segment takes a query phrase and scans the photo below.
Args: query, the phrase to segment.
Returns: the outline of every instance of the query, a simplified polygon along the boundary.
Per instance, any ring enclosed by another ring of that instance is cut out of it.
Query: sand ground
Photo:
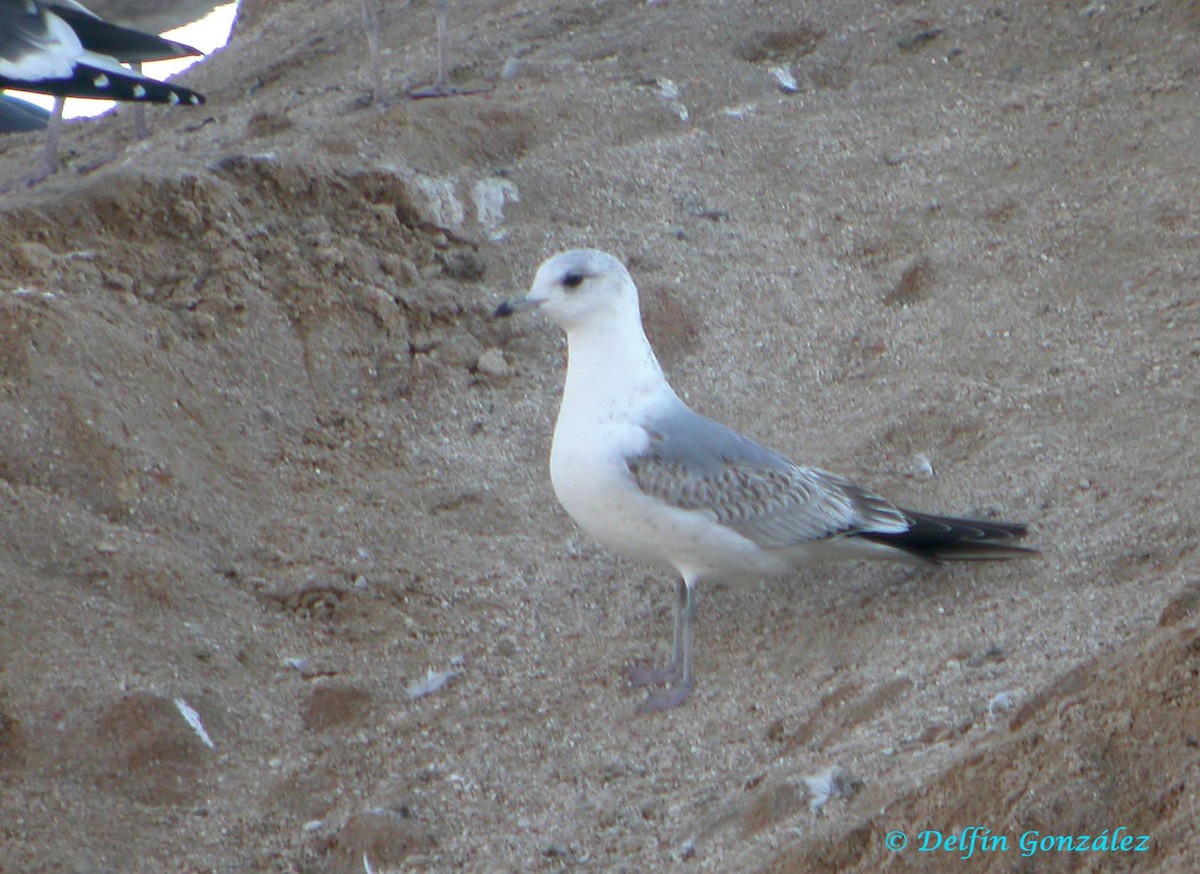
[[[247,0],[232,45],[183,78],[210,98],[203,109],[152,112],[153,138],[132,143],[128,112],[67,128],[64,172],[27,190],[41,140],[22,134],[0,144],[0,699],[0,869],[6,872],[343,872],[372,870],[1055,871],[1194,870],[1200,855],[1200,574],[1196,561],[1200,394],[1200,12],[1194,2],[609,2],[462,0],[451,8],[452,80],[477,95],[412,103],[403,92],[433,77],[432,3],[383,5],[384,100],[370,107],[359,0]],[[694,406],[798,460],[844,473],[913,508],[1029,520],[1039,561],[929,570],[856,564],[812,569],[756,587],[702,592],[697,695],[677,712],[639,719],[623,666],[667,655],[671,581],[594,547],[556,506],[545,469],[565,350],[556,330],[534,318],[494,323],[491,308],[524,288],[543,257],[576,244],[605,248],[627,261],[642,290],[649,331],[677,388]],[[1146,851],[1021,853],[1021,835],[1114,834],[1146,835]],[[974,825],[1010,841],[1006,850],[917,852],[922,830],[955,837]],[[836,768],[844,793],[817,807],[809,780]],[[445,688],[414,701],[408,691],[431,671],[457,674]]]

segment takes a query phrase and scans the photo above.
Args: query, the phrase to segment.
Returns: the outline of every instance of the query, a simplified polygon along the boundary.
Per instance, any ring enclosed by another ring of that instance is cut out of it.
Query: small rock
[[[911,51],[935,39],[944,33],[943,29],[934,27],[927,29],[918,33],[900,38],[896,40],[896,44],[902,51]]]
[[[977,668],[989,662],[1003,662],[1006,657],[1005,649],[997,645],[993,645],[972,654],[966,659],[965,663],[968,668]]]
[[[775,80],[781,91],[788,94],[799,92],[799,86],[795,77],[787,67],[781,66],[777,66],[770,69],[770,73]]]
[[[10,262],[13,267],[31,273],[40,273],[55,262],[55,254],[47,247],[35,241],[18,245],[9,249]]]
[[[913,479],[920,481],[926,481],[932,479],[935,474],[934,469],[930,460],[927,456],[921,453],[915,453],[911,460],[910,475]]]
[[[677,863],[690,860],[695,857],[696,851],[695,840],[689,839],[679,846],[672,854],[673,860]]]
[[[988,719],[993,719],[997,713],[1005,712],[1010,710],[1014,707],[1016,700],[1016,692],[1009,690],[1000,691],[990,699],[987,706]]]
[[[183,335],[193,339],[210,339],[217,334],[218,323],[216,318],[208,313],[186,309],[178,313],[178,317]]]
[[[900,278],[892,290],[885,294],[883,299],[885,304],[905,306],[919,302],[927,297],[935,275],[935,270],[932,260],[926,256],[919,256],[904,269]]]
[[[510,81],[518,78],[528,73],[529,67],[516,57],[508,57],[504,63],[501,69],[500,77],[501,81]]]
[[[851,797],[863,787],[863,782],[854,777],[845,769],[839,765],[834,765],[819,774],[803,778],[808,790],[810,812],[815,814],[831,799],[842,797]]]
[[[496,378],[511,376],[511,370],[501,350],[494,347],[485,350],[478,358],[475,365],[475,370],[484,375]]]
[[[134,281],[130,275],[121,271],[102,271],[102,278],[106,288],[127,293],[132,293],[134,286]]]
[[[970,720],[954,724],[936,722],[929,724],[918,737],[919,742],[931,745],[950,741],[960,736],[970,729],[971,725]]]
[[[417,680],[407,686],[407,692],[411,700],[416,700],[427,696],[444,688],[453,680],[460,676],[458,672],[452,671],[436,671],[430,667],[424,679]]]
[[[113,555],[119,551],[119,547],[115,541],[105,536],[93,543],[93,549],[98,553],[102,555]]]
[[[415,286],[421,275],[414,263],[408,258],[392,253],[386,253],[380,257],[380,267],[386,275],[395,279],[398,284],[404,287],[410,287]]]
[[[461,249],[446,253],[442,258],[442,270],[450,278],[461,281],[479,281],[486,273],[486,261],[476,252],[469,249]]]
[[[406,314],[391,294],[377,286],[366,286],[353,293],[356,307],[372,316],[392,337],[400,338],[407,336],[408,322]]]
[[[485,232],[489,240],[495,242],[504,238],[505,234],[501,227],[505,219],[504,212],[507,203],[520,203],[520,195],[516,184],[508,179],[497,176],[492,176],[479,180],[472,188],[472,197],[475,203],[478,222]]]
[[[461,229],[466,215],[465,207],[457,194],[458,180],[428,176],[417,173],[406,180],[408,192],[407,201],[412,207],[419,222],[441,229]]]

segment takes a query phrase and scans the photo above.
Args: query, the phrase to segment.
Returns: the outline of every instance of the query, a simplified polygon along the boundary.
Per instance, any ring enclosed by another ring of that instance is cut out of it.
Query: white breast
[[[761,579],[784,572],[788,566],[782,557],[764,551],[739,534],[719,524],[706,512],[677,509],[640,491],[623,458],[644,449],[650,439],[642,428],[625,423],[594,421],[591,430],[564,424],[560,417],[551,454],[551,480],[560,504],[582,529],[613,552],[665,569],[670,569],[695,580],[714,579],[732,582]]]
[[[653,420],[655,412],[679,403],[641,330],[635,296],[625,306],[595,312],[591,318],[568,331],[569,362],[551,454],[551,481],[561,505],[585,532],[616,553],[662,568],[673,569],[694,582],[713,577],[731,582],[777,575],[788,568],[784,560],[718,523],[705,511],[679,509],[642,492],[624,460],[648,451],[651,437],[639,423]]]

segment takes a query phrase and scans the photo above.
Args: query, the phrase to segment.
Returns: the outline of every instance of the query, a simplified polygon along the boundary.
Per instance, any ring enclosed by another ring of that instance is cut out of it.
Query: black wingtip
[[[859,535],[868,540],[902,550],[914,556],[933,562],[968,560],[1000,560],[1034,556],[1041,553],[1036,548],[1011,542],[1025,537],[1029,530],[1027,524],[936,516],[904,510],[904,514],[912,523],[906,532],[889,533],[867,532]]]
[[[506,300],[497,306],[492,315],[493,318],[501,318],[510,316],[516,311],[511,302]]]
[[[97,68],[87,64],[76,64],[71,78],[53,79],[10,84],[12,80],[0,79],[0,85],[28,90],[63,97],[75,97],[184,106],[196,106],[205,104],[204,96],[185,87],[164,83],[141,75],[133,71],[127,73]]]

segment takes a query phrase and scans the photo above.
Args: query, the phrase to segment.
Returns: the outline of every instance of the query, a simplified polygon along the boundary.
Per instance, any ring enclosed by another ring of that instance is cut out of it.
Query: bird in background
[[[130,102],[193,106],[205,103],[202,95],[185,87],[159,82],[121,64],[203,55],[199,50],[182,43],[107,22],[73,0],[42,2],[38,0],[0,0],[0,90],[9,88],[52,95],[55,99],[40,170],[29,181],[39,181],[55,171],[64,98],[69,97],[96,98]],[[145,135],[144,120],[138,126],[138,135]]]
[[[43,130],[47,127],[50,117],[50,111],[34,103],[6,94],[0,94],[0,133],[17,133],[38,130]]]
[[[845,559],[877,559],[924,563],[1017,558],[1037,552],[1014,542],[1028,533],[1025,524],[948,517],[907,510],[835,474],[797,464],[729,428],[692,411],[670,387],[642,328],[637,288],[625,266],[610,254],[583,248],[554,255],[538,268],[529,293],[499,305],[496,317],[536,309],[567,332],[568,364],[550,457],[551,484],[561,505],[583,530],[612,551],[677,574],[671,662],[664,668],[632,666],[628,673],[633,685],[656,687],[642,706],[642,712],[666,711],[683,703],[693,691],[697,586],[704,582],[748,583],[779,576],[814,562]]]
[[[437,70],[435,80],[432,84],[410,89],[407,95],[414,100],[475,94],[488,90],[483,88],[460,89],[450,83],[447,70],[446,59],[448,44],[448,0],[434,0],[436,35],[436,58]],[[362,10],[370,60],[372,91],[369,103],[382,101],[382,62],[379,38],[380,28],[377,4],[383,0],[362,0]]]

